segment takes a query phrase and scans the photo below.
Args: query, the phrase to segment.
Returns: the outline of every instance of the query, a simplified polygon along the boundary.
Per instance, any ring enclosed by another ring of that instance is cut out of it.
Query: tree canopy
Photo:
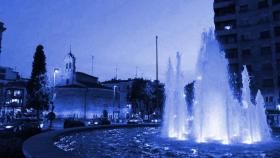
[[[38,45],[36,49],[36,51],[33,58],[32,71],[30,80],[29,80],[27,89],[28,93],[28,97],[27,106],[28,108],[32,108],[38,111],[43,110],[48,110],[50,99],[50,90],[47,85],[46,65],[46,57],[44,53],[44,48],[42,45]]]
[[[143,115],[149,115],[154,113],[155,112],[161,113],[163,108],[164,100],[164,86],[156,81],[153,82],[149,80],[139,79],[134,79],[132,86],[128,95],[128,99],[132,105],[132,109],[133,113],[139,113],[139,112]]]

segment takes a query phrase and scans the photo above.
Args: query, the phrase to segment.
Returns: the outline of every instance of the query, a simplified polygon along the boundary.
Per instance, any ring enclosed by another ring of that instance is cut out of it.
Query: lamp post
[[[55,88],[56,84],[56,74],[59,73],[59,69],[58,68],[54,68],[53,77],[53,85]]]
[[[54,102],[56,95],[55,91],[56,81],[55,83],[56,79],[55,81],[56,77],[56,74],[59,73],[59,69],[58,68],[54,68],[53,75],[53,93],[51,105],[52,107],[51,106],[51,111],[52,112],[48,113],[48,119],[50,122],[49,126],[50,130],[52,127],[52,122],[55,118],[55,115],[53,111],[54,111]]]
[[[53,96],[52,101],[54,102],[56,95],[55,91],[56,81],[56,74],[60,73],[59,72],[59,69],[58,68],[54,68],[53,77]],[[54,107],[51,108],[53,109]],[[52,110],[52,111],[53,111],[53,110]]]
[[[113,119],[115,120],[119,118],[119,106],[117,105],[116,104],[117,99],[116,101],[117,97],[116,99],[117,96],[116,95],[118,86],[116,85],[114,85],[113,88],[114,93],[113,96]],[[115,116],[116,115],[118,116]]]

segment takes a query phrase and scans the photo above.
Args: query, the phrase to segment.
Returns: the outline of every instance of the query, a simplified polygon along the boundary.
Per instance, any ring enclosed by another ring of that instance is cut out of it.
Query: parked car
[[[133,117],[129,119],[128,118],[127,124],[139,124],[143,123],[143,119],[139,117]]]
[[[112,123],[106,118],[97,118],[93,119],[88,122],[88,126],[103,125],[109,125]]]
[[[22,118],[20,119],[16,119],[11,122],[0,125],[0,131],[3,135],[3,133],[16,134],[33,133],[40,132],[43,127],[43,122],[42,124],[41,120],[26,118]]]
[[[156,123],[160,124],[162,121],[161,117],[158,115],[151,115],[150,122],[152,123]]]

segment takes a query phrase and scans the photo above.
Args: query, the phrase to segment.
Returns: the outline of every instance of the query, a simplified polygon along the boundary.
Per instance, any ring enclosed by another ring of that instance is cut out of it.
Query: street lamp
[[[52,102],[54,102],[56,95],[55,89],[56,83],[56,74],[60,73],[59,72],[59,69],[58,68],[54,68],[53,77],[53,95]],[[53,105],[52,112],[54,107]]]
[[[113,87],[113,92],[114,90],[113,94],[114,92],[113,97],[113,107],[114,111],[113,109],[114,113],[113,111],[113,117],[114,119],[118,119],[119,117],[119,106],[116,106],[116,91],[118,87],[119,86],[115,85]]]
[[[55,88],[56,84],[56,74],[59,73],[59,69],[58,68],[54,68],[53,77],[54,77],[53,80],[53,85]]]

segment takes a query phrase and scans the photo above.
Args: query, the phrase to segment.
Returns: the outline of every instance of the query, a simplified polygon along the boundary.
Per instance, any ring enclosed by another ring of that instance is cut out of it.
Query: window
[[[273,20],[275,21],[279,21],[280,19],[280,11],[274,11],[273,14]]]
[[[258,5],[259,10],[260,9],[269,7],[268,6],[268,1],[266,0],[259,0]]]
[[[280,59],[277,59],[276,64],[278,70],[280,70]]]
[[[66,63],[66,69],[68,69],[68,63]]]
[[[262,70],[267,72],[268,71],[272,71],[273,68],[271,63],[266,63],[262,65]]]
[[[0,79],[5,79],[5,74],[0,74]]]
[[[274,30],[275,36],[280,36],[280,26],[276,26],[275,28],[274,26]]]
[[[250,41],[254,38],[253,37],[251,33],[245,33],[240,36],[240,40],[246,42],[246,41]]]
[[[7,95],[11,95],[12,93],[12,91],[11,90],[7,90],[6,94],[7,92]]]
[[[273,96],[270,96],[269,98],[269,102],[272,103],[274,102],[274,100]]]
[[[272,0],[272,3],[273,5],[280,4],[280,0]]]
[[[215,24],[216,29],[219,30],[230,30],[236,28],[236,20],[231,20],[227,21],[217,22]]]
[[[276,53],[280,53],[280,43],[275,43],[275,51]]]
[[[262,84],[263,87],[273,87],[274,83],[273,84],[273,79],[263,79]]]
[[[261,55],[264,56],[272,55],[271,51],[272,53],[271,48],[272,47],[262,47],[261,50]]]
[[[264,32],[260,32],[260,38],[262,39],[266,39],[270,38],[270,31],[262,31]]]
[[[21,90],[14,90],[14,96],[17,96],[15,97],[21,96]]]
[[[225,57],[229,59],[236,58],[238,58],[238,54],[237,49],[229,49],[225,50]]]
[[[248,10],[248,5],[246,4],[244,5],[240,5],[239,10],[239,12],[243,13],[241,12],[247,12]]]
[[[274,101],[274,100],[273,96],[266,96],[265,98],[265,102],[268,103],[273,103]]]
[[[239,65],[236,63],[232,64],[229,64],[229,68],[231,72],[238,72],[239,70]]]
[[[243,27],[242,26],[244,27],[247,26],[251,25],[250,24],[250,20],[246,18],[242,19],[241,18],[239,22],[239,26]]]
[[[246,49],[242,50],[242,57],[245,58],[252,56],[251,55],[251,50],[249,49]]]
[[[6,73],[6,69],[2,68],[0,68],[0,73]]]
[[[72,66],[70,62],[69,64],[69,69],[71,69],[71,65]]]
[[[222,8],[218,8],[214,9],[215,15],[216,16],[221,16],[230,14],[234,14],[235,12],[235,5],[230,5]]]
[[[246,65],[246,67],[248,71],[249,75],[250,74],[253,72],[253,68],[252,65]]]
[[[228,44],[235,43],[237,42],[236,38],[236,34],[233,34],[229,35],[224,35],[219,37],[220,42],[224,44]]]

